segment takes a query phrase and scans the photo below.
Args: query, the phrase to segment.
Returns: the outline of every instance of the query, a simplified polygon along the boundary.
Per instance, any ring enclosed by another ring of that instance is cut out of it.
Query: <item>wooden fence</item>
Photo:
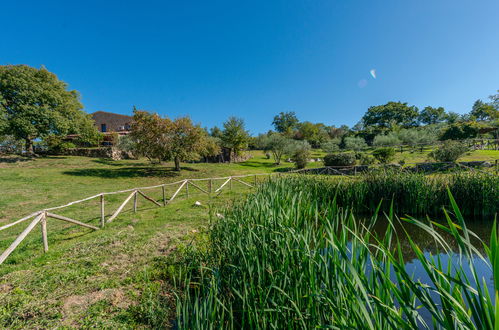
[[[49,218],[67,222],[95,230],[103,229],[106,224],[111,222],[116,219],[128,203],[133,199],[133,211],[137,212],[138,198],[142,198],[159,207],[165,207],[170,203],[185,189],[186,196],[189,197],[189,188],[191,187],[211,197],[218,197],[224,189],[232,189],[232,183],[235,182],[246,187],[252,188],[256,186],[259,176],[265,176],[269,177],[279,173],[262,173],[260,174],[254,174],[214,178],[196,179],[187,179],[175,182],[152,186],[135,188],[112,192],[106,192],[68,203],[64,205],[49,208],[35,212],[18,220],[0,227],[0,231],[4,230],[28,220],[32,220],[29,224],[7,249],[0,256],[0,264],[2,264],[36,226],[40,225],[44,250],[46,253],[49,249],[47,235],[47,222]],[[92,200],[99,199],[100,217],[100,228],[56,213],[55,212],[70,206]],[[118,194],[129,193],[117,209],[106,220],[105,211],[105,196]],[[147,195],[144,191],[152,189],[161,189],[162,194],[161,203]],[[167,186],[177,186],[171,197],[167,198],[166,189]],[[214,181],[224,180],[220,186],[215,187]],[[243,181],[244,178],[248,178],[253,181],[250,183]],[[207,183],[207,187],[203,187],[202,182]]]

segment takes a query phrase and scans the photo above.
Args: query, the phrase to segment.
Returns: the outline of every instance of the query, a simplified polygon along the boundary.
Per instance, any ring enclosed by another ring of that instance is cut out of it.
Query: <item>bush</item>
[[[395,134],[391,133],[387,135],[378,135],[374,138],[373,145],[376,146],[393,146],[400,145],[402,142]]]
[[[339,139],[331,139],[333,140],[329,140],[326,142],[321,144],[321,149],[325,152],[329,154],[335,152],[339,150],[339,145],[341,142],[341,140]]]
[[[392,161],[395,155],[395,149],[389,147],[385,147],[383,148],[379,148],[373,151],[373,155],[380,163],[385,164],[386,164]]]
[[[354,153],[350,152],[342,152],[344,153],[329,154],[324,157],[324,165],[327,166],[351,166],[355,165],[356,162],[356,158]]]
[[[306,142],[302,143],[298,143],[296,146],[291,158],[294,163],[295,161],[295,166],[297,169],[301,169],[305,168],[307,164],[310,157],[310,149],[311,149],[310,145]]]
[[[371,165],[375,163],[375,158],[372,156],[366,153],[361,153],[360,158],[358,158],[358,161],[360,165]]]
[[[462,155],[468,151],[468,148],[460,142],[448,140],[443,143],[439,148],[431,152],[429,156],[435,160],[441,162],[454,162],[458,160]]]
[[[43,143],[46,147],[47,148],[47,152],[51,154],[62,154],[68,150],[71,149],[76,148],[75,144],[71,142],[65,141],[64,141],[62,137],[53,135],[44,138]]]
[[[367,145],[363,137],[347,137],[344,139],[345,147],[346,149],[358,151],[359,150],[361,150],[367,147]]]

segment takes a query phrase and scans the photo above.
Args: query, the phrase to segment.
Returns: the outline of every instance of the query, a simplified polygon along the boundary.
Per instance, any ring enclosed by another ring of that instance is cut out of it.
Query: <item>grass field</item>
[[[197,233],[207,230],[210,221],[207,197],[192,190],[189,200],[184,195],[167,207],[160,208],[141,200],[138,213],[134,214],[129,206],[121,216],[104,230],[94,231],[54,221],[49,222],[49,253],[43,254],[40,231],[37,227],[0,268],[0,327],[18,328],[23,327],[49,328],[58,326],[107,327],[112,328],[153,327],[161,325],[175,312],[168,307],[174,300],[163,275],[159,277],[157,264],[163,262],[173,250],[190,245],[203,237]],[[10,157],[0,158],[0,224],[9,223],[32,212],[104,192],[177,181],[186,178],[202,178],[278,171],[294,165],[284,162],[277,167],[259,151],[254,151],[251,160],[236,164],[184,164],[181,173],[173,171],[171,164],[151,165],[145,160],[113,161],[80,157],[50,157],[31,160]],[[98,201],[90,201],[64,210],[62,214],[97,225],[99,216]],[[233,199],[239,199],[248,189],[235,185],[232,193],[225,193],[211,203],[215,208],[229,205]],[[28,223],[23,223],[0,233],[0,248],[4,250]],[[461,160],[491,160],[499,158],[499,151],[475,151]],[[108,215],[122,202],[126,195],[106,196],[106,211]],[[407,162],[425,161],[427,153],[405,153],[396,154]],[[160,200],[160,190],[150,191],[151,197]],[[325,154],[314,151],[313,158],[322,158]],[[313,162],[308,167],[322,167],[322,162]],[[158,294],[168,303],[158,304]],[[202,207],[194,206],[194,201],[201,201]],[[165,318],[157,319],[162,314]]]

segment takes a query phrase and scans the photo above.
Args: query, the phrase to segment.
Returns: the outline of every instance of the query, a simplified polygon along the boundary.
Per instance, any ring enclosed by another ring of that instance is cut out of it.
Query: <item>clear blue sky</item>
[[[0,45],[0,64],[26,64],[37,67],[44,65],[80,92],[86,112],[101,110],[130,114],[133,105],[173,117],[188,115],[204,126],[220,125],[229,115],[243,117],[253,134],[270,129],[273,116],[281,111],[295,111],[300,119],[337,125],[354,125],[370,106],[398,100],[422,107],[430,105],[461,113],[468,112],[476,98],[485,99],[499,88],[499,0],[406,0],[358,1],[354,0],[174,1],[17,1],[2,1],[0,12],[2,29]],[[377,69],[377,79],[372,79],[370,69]]]

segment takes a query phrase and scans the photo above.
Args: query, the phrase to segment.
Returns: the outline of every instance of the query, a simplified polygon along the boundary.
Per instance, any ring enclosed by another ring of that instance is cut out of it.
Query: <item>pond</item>
[[[451,263],[451,266],[460,264],[460,258],[466,258],[460,253],[458,245],[454,238],[449,234],[441,230],[437,230],[452,250],[450,253],[445,252],[432,236],[428,234],[425,230],[415,225],[408,223],[395,223],[395,229],[402,248],[402,252],[407,272],[413,275],[414,280],[431,286],[432,282],[421,262],[416,256],[404,231],[409,235],[414,243],[418,245],[423,252],[426,258],[440,258],[444,269]],[[493,220],[477,219],[469,219],[466,224],[467,229],[477,235],[479,239],[471,238],[472,242],[485,261],[477,254],[473,254],[471,260],[466,260],[461,264],[465,264],[470,261],[473,264],[479,278],[484,281],[493,298],[494,288],[493,275],[489,264],[489,260],[486,255],[483,243],[489,244],[490,237],[493,224]],[[379,237],[383,237],[387,230],[389,223],[384,217],[380,217],[373,226],[373,230]],[[431,324],[431,314],[423,309],[420,313],[428,324]],[[465,266],[464,271],[467,277],[472,279],[472,274],[470,268]],[[433,294],[434,301],[440,300],[437,294]],[[396,281],[395,276],[392,276],[392,281]]]

